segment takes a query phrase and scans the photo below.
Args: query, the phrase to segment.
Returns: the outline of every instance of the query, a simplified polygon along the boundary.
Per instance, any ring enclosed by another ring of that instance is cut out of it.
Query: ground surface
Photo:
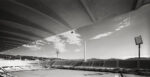
[[[25,71],[13,72],[11,73],[17,77],[122,77],[118,75],[120,74],[114,73],[100,72],[85,71],[73,70],[67,70],[57,69],[54,69],[50,70],[43,70],[29,71]],[[125,77],[149,77],[147,76],[139,76],[135,75],[125,74]]]

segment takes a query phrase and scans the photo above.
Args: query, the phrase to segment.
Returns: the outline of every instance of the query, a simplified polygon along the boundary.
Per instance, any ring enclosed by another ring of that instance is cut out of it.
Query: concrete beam
[[[96,22],[96,20],[93,14],[86,3],[85,0],[80,0],[81,3],[88,15],[92,22]]]

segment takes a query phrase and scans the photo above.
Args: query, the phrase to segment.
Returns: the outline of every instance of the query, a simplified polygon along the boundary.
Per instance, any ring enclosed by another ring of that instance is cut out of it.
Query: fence
[[[55,61],[50,62],[51,65],[55,67],[55,66],[59,67],[59,66],[63,67],[64,66],[77,67],[81,66],[79,67],[94,67],[92,68],[96,67],[94,68],[98,67],[113,68],[119,68],[134,69],[138,69],[136,68],[143,69],[150,69],[150,60],[92,60],[94,61],[91,60],[86,62],[75,60],[56,60],[58,61],[53,62]],[[139,64],[139,68],[138,66]]]

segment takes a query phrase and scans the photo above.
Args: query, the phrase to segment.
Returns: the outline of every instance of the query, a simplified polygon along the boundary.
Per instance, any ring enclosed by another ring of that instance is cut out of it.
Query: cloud
[[[80,36],[82,36],[74,31],[76,30],[71,30],[73,31],[70,31],[60,34],[62,37],[66,38],[66,42],[70,44],[72,44],[81,45],[81,41]]]
[[[94,36],[96,37],[91,38],[91,40],[97,39],[101,39],[100,38],[108,36],[112,34],[114,32],[108,32],[101,34]]]
[[[56,48],[59,52],[63,52],[66,51],[65,45],[65,41],[60,38],[60,37],[56,35],[57,36],[51,36],[47,38],[45,38],[45,40],[54,44],[54,48]]]
[[[82,50],[78,49],[75,49],[75,52],[80,52]]]
[[[121,30],[126,27],[130,26],[131,22],[130,24],[130,14],[129,17],[124,18],[118,25],[119,26],[115,29],[116,30],[112,32],[108,32],[101,34],[94,36],[96,37],[91,38],[91,40],[96,39],[100,39],[100,38],[108,36],[117,31]]]
[[[118,24],[120,26],[116,28],[115,31],[118,31],[126,27],[130,26],[130,17],[126,18],[121,22]]]
[[[41,49],[41,47],[37,45],[33,45],[25,44],[21,46],[29,48],[33,50],[37,50]]]
[[[47,44],[47,42],[42,40],[38,40],[34,42],[36,45],[42,45],[40,46]]]
[[[41,46],[48,44],[53,44],[54,45],[54,49],[55,48],[60,52],[65,52],[66,50],[66,43],[78,45],[80,46],[81,45],[81,41],[80,37],[81,35],[77,33],[76,32],[75,30],[71,30],[60,34],[48,37],[42,40],[38,40],[34,42],[33,42],[30,44],[24,44],[23,46],[28,48],[37,49],[35,50],[40,49],[41,49]]]
[[[70,30],[72,31],[68,31],[54,36],[51,36],[47,38],[45,38],[46,41],[51,42],[54,44],[54,48],[55,48],[61,52],[62,52],[66,51],[66,43],[78,45],[81,45],[81,41],[80,36],[82,36],[74,31],[76,30]]]
[[[46,44],[48,44],[46,41],[42,40],[39,40],[32,42],[29,44],[24,44],[21,46],[32,49],[33,50],[40,50],[42,48],[40,47]]]

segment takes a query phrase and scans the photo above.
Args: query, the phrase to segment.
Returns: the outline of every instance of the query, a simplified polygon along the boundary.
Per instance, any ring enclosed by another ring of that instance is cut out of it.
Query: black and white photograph
[[[150,77],[150,0],[0,0],[0,77]]]

